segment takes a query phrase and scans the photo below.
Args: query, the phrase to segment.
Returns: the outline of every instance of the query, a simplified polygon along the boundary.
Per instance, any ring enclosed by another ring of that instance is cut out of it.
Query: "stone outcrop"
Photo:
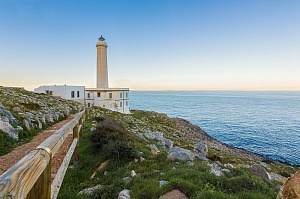
[[[51,97],[46,95],[33,93],[21,88],[5,87],[0,86],[0,119],[1,123],[0,128],[2,131],[6,133],[13,138],[16,139],[18,138],[18,131],[22,131],[24,129],[28,131],[31,131],[35,129],[42,129],[46,123],[50,123],[57,122],[64,117],[66,117],[72,112],[70,111],[78,112],[82,106],[78,103],[74,101],[61,99],[62,98]],[[13,127],[19,125],[19,129],[13,129]]]
[[[168,158],[172,159],[170,160],[176,160],[174,159],[185,161],[190,161],[194,160],[195,156],[195,153],[189,150],[178,147],[174,147],[170,149],[169,152]]]
[[[7,134],[14,139],[16,139],[17,141],[18,137],[18,132],[13,128],[9,122],[7,122],[0,120],[0,130],[1,130],[5,133]]]
[[[130,190],[126,189],[122,190],[118,195],[118,199],[130,199]]]
[[[263,179],[268,181],[272,179],[271,178],[270,175],[266,171],[263,166],[256,164],[257,165],[252,165],[250,169],[253,176],[254,175],[255,175],[262,178]]]
[[[164,194],[163,195],[158,198],[160,199],[188,199],[188,197],[183,193],[177,189],[173,190]]]
[[[96,185],[96,186],[89,188],[87,188],[79,192],[78,194],[85,194],[89,195],[93,193],[94,191],[99,189],[103,187],[102,185]]]
[[[200,142],[198,142],[194,145],[194,149],[198,152],[204,155],[205,156],[206,156],[208,152],[208,148],[207,145]]]
[[[283,186],[280,191],[277,197],[277,199],[293,199],[300,198],[300,171],[299,171],[292,176],[293,177],[288,178]]]

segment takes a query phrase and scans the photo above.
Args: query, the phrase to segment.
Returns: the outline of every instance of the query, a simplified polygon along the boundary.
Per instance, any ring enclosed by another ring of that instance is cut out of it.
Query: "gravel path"
[[[16,148],[11,152],[5,155],[0,157],[0,175],[2,174],[16,163],[32,150],[34,149],[41,143],[55,132],[62,127],[67,123],[74,118],[74,115],[70,115],[67,119],[55,124],[49,128],[43,131],[34,137],[31,142],[24,144],[23,145]],[[68,149],[72,142],[72,135],[69,135],[61,147],[57,152],[52,159],[51,166],[51,170],[52,176],[54,176],[59,168],[63,160],[66,153],[67,153]]]

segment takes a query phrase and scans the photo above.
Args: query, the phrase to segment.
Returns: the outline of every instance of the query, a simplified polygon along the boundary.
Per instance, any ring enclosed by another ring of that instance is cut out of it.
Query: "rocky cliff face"
[[[70,101],[54,97],[52,97],[42,94],[38,94],[31,92],[25,90],[21,88],[3,87],[0,86],[0,130],[7,134],[14,139],[17,140],[19,136],[19,131],[32,131],[36,129],[42,129],[45,125],[57,122],[61,119],[67,117],[70,113],[78,111],[81,107],[77,102]]]

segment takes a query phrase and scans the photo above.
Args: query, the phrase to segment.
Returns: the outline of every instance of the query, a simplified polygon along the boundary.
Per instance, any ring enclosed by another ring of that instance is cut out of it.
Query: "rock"
[[[21,108],[19,107],[14,107],[12,110],[17,113],[23,112]]]
[[[226,167],[231,168],[235,168],[235,166],[229,163],[223,165]]]
[[[231,172],[229,169],[221,169],[221,172],[228,175],[232,173]]]
[[[130,199],[130,190],[126,189],[125,189],[121,191],[118,196],[118,199]]]
[[[183,193],[177,189],[173,190],[164,194],[163,195],[158,198],[160,199],[188,199],[188,197]]]
[[[272,179],[271,178],[269,174],[267,173],[269,172],[266,172],[263,166],[256,164],[257,165],[252,165],[250,169],[253,176],[254,175],[255,175],[262,178],[263,179],[268,181]]]
[[[194,145],[194,149],[198,152],[204,155],[205,156],[206,156],[208,152],[208,148],[207,145],[200,142],[198,142]]]
[[[168,158],[172,159],[173,160],[177,159],[178,160],[186,161],[190,161],[194,160],[195,156],[195,154],[189,150],[178,147],[174,147],[170,149],[169,152]]]
[[[195,164],[193,162],[189,161],[186,163],[190,166],[193,166]]]
[[[207,159],[203,154],[199,153],[197,154],[195,154],[195,158],[197,158],[204,161],[208,161],[208,157]]]
[[[147,142],[149,142],[144,136],[142,133],[138,133],[137,136],[143,140]]]
[[[46,114],[45,117],[46,121],[49,122],[54,122],[53,117],[51,114]]]
[[[89,195],[93,193],[92,192],[98,189],[102,188],[102,185],[96,185],[96,186],[89,188],[87,188],[79,192],[78,194],[85,194]]]
[[[39,129],[42,129],[43,126],[39,118],[37,117],[35,117],[35,122],[36,122]]]
[[[133,169],[131,172],[131,177],[135,177],[137,175],[135,171]]]
[[[18,139],[18,134],[16,130],[11,126],[12,125],[8,123],[10,122],[5,122],[1,120],[0,121],[0,130],[1,130],[5,133],[7,134],[14,139],[18,140],[16,139]]]
[[[173,146],[173,141],[169,139],[165,138],[161,138],[160,143],[162,146],[166,146],[168,148],[172,148]]]
[[[104,173],[105,177],[109,172],[108,171],[104,171],[103,175]]]
[[[148,132],[144,133],[144,136],[148,138],[153,140],[154,139],[161,140],[163,137],[163,133],[161,132],[156,132],[146,131]]]
[[[31,126],[29,122],[30,121],[25,119],[24,118],[23,123],[25,127],[28,131],[31,131]]]
[[[4,109],[0,109],[0,113],[2,113],[2,115],[7,117],[9,120],[11,124],[15,124],[15,125],[19,123],[19,122],[10,112],[10,111]]]
[[[140,162],[146,161],[145,160],[145,158],[141,157],[140,158]]]
[[[65,109],[64,111],[63,109],[63,114],[64,114],[66,118],[70,113],[69,109]]]
[[[22,130],[24,129],[20,126],[18,126],[14,129],[18,132]]]
[[[160,181],[159,182],[159,187],[161,187],[169,182],[167,181],[162,180]]]
[[[151,152],[154,156],[155,155],[160,152],[159,149],[155,146],[157,145],[151,144],[147,146],[149,146],[151,150]]]
[[[295,198],[300,198],[300,171],[299,171],[292,176],[293,177],[288,178],[280,191],[277,197],[278,199]]]
[[[283,183],[286,183],[284,182],[288,179],[287,178],[278,174],[274,173],[269,173],[269,175],[271,179],[271,180],[275,180],[279,181]]]
[[[4,122],[8,122],[9,124],[9,119],[5,116],[0,116],[0,120],[2,120]]]
[[[96,128],[95,127],[91,127],[90,130],[92,132],[96,130]]]
[[[125,184],[130,182],[132,179],[131,177],[127,177],[123,178],[123,183],[125,183]]]
[[[43,123],[41,124],[46,124],[46,121],[45,116],[42,115],[40,118],[40,121]]]
[[[211,173],[217,176],[223,176],[224,174],[222,171],[221,167],[217,164],[215,163],[211,163],[213,164],[208,163],[207,165],[211,167],[210,173]]]

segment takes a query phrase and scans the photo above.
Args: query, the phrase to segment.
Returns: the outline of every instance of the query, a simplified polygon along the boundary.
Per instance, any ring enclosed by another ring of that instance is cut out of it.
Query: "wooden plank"
[[[63,143],[67,137],[68,135],[73,129],[78,122],[81,117],[83,116],[84,112],[84,111],[81,112],[76,114],[74,118],[68,123],[61,128],[53,134],[50,137],[40,144],[40,146],[46,147],[50,149],[52,153],[52,157],[54,156],[57,151]]]
[[[66,172],[70,161],[73,153],[76,147],[78,140],[79,139],[75,138],[72,143],[72,144],[69,149],[58,171],[52,183],[51,188],[51,199],[56,199],[62,183],[63,181],[64,176]]]
[[[18,162],[12,167],[0,176],[0,198],[4,197],[19,198],[25,198],[45,169],[50,161],[51,157],[44,149],[40,149],[33,150],[25,156]]]

